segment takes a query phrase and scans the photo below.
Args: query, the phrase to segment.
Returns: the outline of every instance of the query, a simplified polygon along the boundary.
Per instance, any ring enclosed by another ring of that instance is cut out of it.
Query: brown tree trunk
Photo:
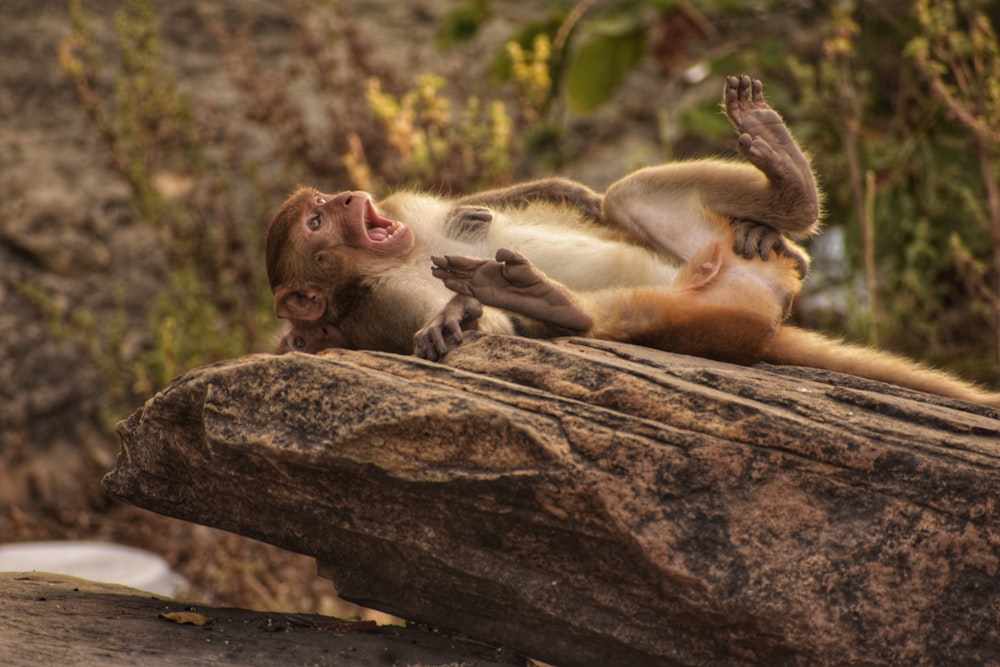
[[[337,351],[325,356],[253,356],[193,371],[119,425],[123,451],[104,484],[108,493],[155,511],[240,533],[315,557],[345,598],[410,619],[457,630],[559,665],[942,665],[983,665],[1000,656],[1000,420],[996,411],[828,372],[776,367],[746,368],[627,346],[580,340],[547,342],[483,335],[460,347],[441,365],[389,354]]]

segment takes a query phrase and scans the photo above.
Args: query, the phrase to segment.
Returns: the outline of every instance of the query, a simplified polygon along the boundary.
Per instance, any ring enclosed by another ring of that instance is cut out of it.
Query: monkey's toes
[[[738,147],[740,152],[745,158],[759,169],[772,180],[779,180],[784,176],[782,168],[783,163],[781,158],[768,141],[760,137],[756,137],[745,133],[738,136]]]
[[[727,77],[724,99],[727,112],[732,121],[741,129],[743,129],[744,119],[744,114],[756,109],[769,109],[763,95],[763,89],[762,82],[744,74],[738,77],[734,76]]]
[[[496,261],[504,263],[521,263],[526,264],[530,263],[524,256],[517,252],[507,248],[499,248],[495,255]]]

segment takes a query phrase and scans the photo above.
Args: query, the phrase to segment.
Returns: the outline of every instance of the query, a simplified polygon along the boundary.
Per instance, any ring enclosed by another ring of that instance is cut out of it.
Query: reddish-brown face
[[[312,188],[301,188],[288,198],[269,225],[266,238],[267,271],[275,297],[275,313],[282,318],[313,322],[323,318],[329,319],[328,308],[332,294],[345,285],[344,280],[366,276],[376,276],[400,264],[415,245],[414,233],[409,226],[382,216],[366,192],[345,192],[335,195],[324,194]]]
[[[289,352],[300,352],[314,354],[330,348],[352,349],[352,347],[347,339],[339,329],[332,324],[324,323],[316,323],[298,322],[293,324],[277,343],[275,352],[280,355]]]
[[[406,254],[413,247],[414,239],[412,230],[405,224],[382,217],[376,209],[369,194],[359,191],[329,195],[314,191],[310,201],[305,207],[299,223],[299,229],[292,233],[300,234],[305,247],[314,254],[322,250],[343,245],[381,255],[396,257]]]

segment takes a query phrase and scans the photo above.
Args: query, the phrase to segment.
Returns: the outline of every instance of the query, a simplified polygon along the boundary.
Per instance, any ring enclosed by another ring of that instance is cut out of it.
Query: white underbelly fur
[[[667,285],[673,283],[679,268],[668,257],[660,256],[645,248],[624,242],[597,238],[565,226],[556,227],[507,225],[494,222],[487,240],[485,254],[490,257],[498,248],[508,248],[523,255],[550,277],[577,291],[589,291],[617,287]]]

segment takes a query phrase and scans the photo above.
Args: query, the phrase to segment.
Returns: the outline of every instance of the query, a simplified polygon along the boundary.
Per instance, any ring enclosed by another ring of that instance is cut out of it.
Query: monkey
[[[413,350],[412,329],[422,330],[429,316],[439,319],[452,332],[461,330],[461,324],[446,315],[463,312],[463,308],[446,307],[448,292],[428,283],[424,266],[415,271],[408,261],[417,257],[424,261],[433,253],[491,256],[501,245],[529,243],[561,261],[568,251],[559,244],[568,239],[583,246],[598,244],[590,251],[612,269],[617,254],[600,250],[636,245],[647,259],[660,252],[636,227],[605,220],[602,195],[568,179],[550,178],[472,195],[453,201],[427,195],[401,192],[375,205],[368,193],[342,193],[333,197],[305,187],[290,196],[269,224],[266,237],[267,267],[278,317],[293,321],[293,332],[282,340],[292,350],[307,350],[325,344],[327,334],[335,329],[354,346],[402,352]],[[783,254],[795,257],[801,274],[808,269],[808,256],[785,239],[782,231],[808,235],[818,222],[818,195],[809,166],[779,117],[763,101],[760,85],[745,77],[728,82],[726,111],[740,130],[740,150],[763,166],[767,174],[750,165],[725,163],[715,160],[668,165],[653,180],[665,191],[682,193],[681,206],[694,209],[702,197],[734,219],[734,248],[745,256]],[[543,334],[553,330],[542,322],[487,312],[474,325],[481,330]],[[660,262],[653,258],[653,272],[671,274],[670,261]],[[778,205],[790,204],[796,214],[771,214]],[[596,282],[576,288],[592,288],[604,282],[606,271],[595,274]],[[770,152],[762,154],[750,133],[749,129]],[[372,293],[377,292],[379,308],[372,308]],[[757,85],[757,101],[750,99],[752,85]],[[683,218],[687,210],[671,212]],[[326,333],[315,327],[321,321]]]
[[[290,231],[281,211],[269,227],[267,238],[268,272],[275,295],[275,313],[281,318],[292,320],[293,326],[278,342],[276,351],[317,352],[327,347],[356,347],[404,353],[413,352],[416,342],[419,356],[436,359],[450,347],[442,339],[460,340],[460,332],[466,328],[513,334],[518,332],[513,323],[524,318],[481,307],[477,300],[452,294],[429,273],[430,249],[451,248],[458,252],[473,252],[483,241],[495,214],[481,205],[445,204],[440,198],[410,193],[398,194],[375,205],[367,193],[324,195],[307,188],[290,197],[289,203],[304,199],[318,210],[326,206],[327,219],[309,218]],[[533,192],[560,192],[566,181],[554,179],[533,183],[527,196],[534,197]],[[299,267],[295,258],[315,252],[315,265]],[[271,251],[282,244],[293,246],[283,254]],[[296,206],[291,215],[294,226],[302,214]],[[533,323],[523,321],[524,331],[532,329]],[[315,223],[318,233],[304,232]],[[410,220],[408,225],[395,220]]]
[[[461,332],[469,329],[541,337],[576,335],[630,342],[671,351],[746,364],[767,361],[837,370],[1000,408],[1000,397],[905,359],[837,342],[784,323],[808,269],[808,254],[793,241],[816,233],[822,200],[809,162],[777,113],[766,104],[761,83],[746,76],[727,78],[723,98],[726,112],[738,132],[737,147],[746,162],[703,160],[670,163],[638,170],[613,183],[603,195],[561,179],[535,182],[454,200],[404,191],[376,204],[368,193],[323,194],[311,188],[298,189],[281,207],[267,230],[267,264],[277,315],[292,322],[291,340],[308,342],[307,332],[333,331],[345,346],[408,353],[436,360],[461,341]]]

